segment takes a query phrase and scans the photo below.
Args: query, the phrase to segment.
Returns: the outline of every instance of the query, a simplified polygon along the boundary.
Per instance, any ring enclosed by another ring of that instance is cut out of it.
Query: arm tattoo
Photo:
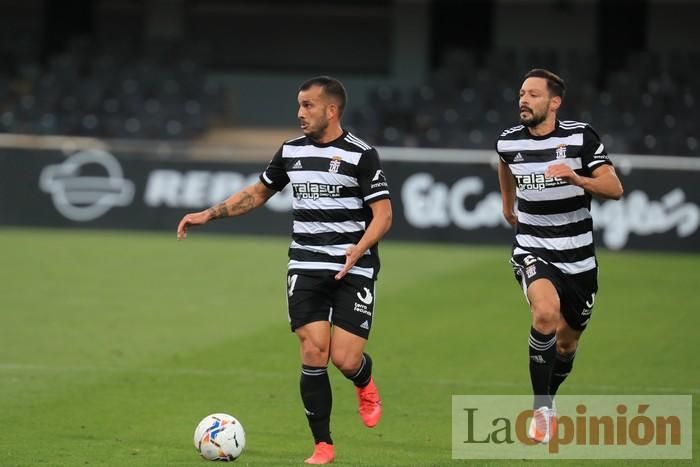
[[[240,192],[240,196],[231,207],[230,215],[239,215],[244,214],[250,211],[256,207],[254,197],[247,191]]]
[[[234,196],[229,206],[225,201],[208,209],[208,211],[211,215],[212,220],[225,217],[236,216],[248,213],[249,212],[257,207],[255,197],[247,191],[243,191]]]
[[[228,210],[226,204],[227,203],[221,203],[217,205],[210,208],[209,209],[210,214],[212,219],[217,219],[228,216]]]

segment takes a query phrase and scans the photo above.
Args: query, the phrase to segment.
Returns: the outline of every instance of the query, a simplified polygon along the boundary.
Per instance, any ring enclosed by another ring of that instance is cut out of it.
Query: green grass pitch
[[[186,242],[176,242],[175,234],[6,229],[0,231],[0,466],[66,465],[154,466],[159,465],[205,466],[191,445],[195,424],[208,413],[223,411],[239,417],[247,431],[247,449],[236,465],[299,465],[313,448],[298,394],[299,367],[297,341],[288,328],[284,299],[287,238],[210,235],[194,230]],[[455,461],[451,459],[451,395],[456,394],[528,394],[527,343],[530,315],[508,265],[508,248],[385,242],[382,246],[382,270],[377,288],[377,311],[368,349],[375,361],[375,375],[384,403],[384,416],[379,426],[371,431],[360,425],[353,388],[335,368],[330,370],[334,396],[332,430],[336,444],[336,465],[539,465],[540,461]],[[562,388],[561,394],[693,394],[695,416],[700,412],[699,330],[700,326],[700,255],[601,252],[600,290],[593,319],[583,339],[574,371]],[[620,465],[622,461],[588,461],[585,465]],[[660,465],[664,462],[635,460],[625,465]],[[697,456],[700,439],[697,427],[692,441]],[[693,461],[666,461],[665,465],[691,465]]]

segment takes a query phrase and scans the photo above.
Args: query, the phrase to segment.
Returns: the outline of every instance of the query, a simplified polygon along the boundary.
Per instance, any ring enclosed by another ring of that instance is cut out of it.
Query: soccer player
[[[389,188],[375,148],[341,127],[341,116],[346,104],[346,92],[341,82],[331,77],[321,76],[307,80],[300,86],[298,94],[298,120],[304,136],[284,142],[256,183],[231,196],[223,202],[204,211],[184,215],[178,226],[177,239],[185,239],[188,227],[203,224],[215,219],[243,215],[260,206],[289,183],[293,186],[293,232],[289,255],[287,279],[288,315],[292,331],[299,337],[302,364],[300,380],[301,399],[315,443],[314,453],[305,462],[309,464],[327,464],[334,460],[334,447],[330,431],[332,397],[327,368],[329,359],[356,387],[360,417],[367,427],[373,427],[381,420],[381,402],[372,374],[373,360],[364,351],[373,321],[375,300],[375,283],[379,269],[378,242],[391,227],[392,217]]]
[[[558,120],[557,115],[565,93],[565,83],[559,76],[545,69],[534,69],[525,74],[519,97],[520,125],[504,130],[495,144],[500,157],[498,174],[502,198],[503,216],[516,229],[511,261],[516,279],[521,285],[532,312],[532,323],[529,339],[529,370],[534,398],[533,415],[529,428],[529,437],[538,442],[548,443],[556,431],[556,416],[553,401],[559,387],[571,371],[579,340],[590,320],[597,290],[597,262],[594,249],[590,203],[592,194],[600,198],[619,199],[623,193],[623,188],[598,134],[586,123]]]

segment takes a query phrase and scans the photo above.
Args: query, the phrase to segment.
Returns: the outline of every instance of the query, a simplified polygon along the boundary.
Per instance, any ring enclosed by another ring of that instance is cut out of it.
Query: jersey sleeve
[[[494,148],[499,158],[502,162],[506,164],[508,163],[499,149],[499,147],[500,137],[495,141],[494,146]]]
[[[269,188],[276,191],[281,191],[290,181],[284,166],[284,161],[282,155],[283,147],[280,148],[270,162],[265,170],[260,174],[260,181]]]
[[[582,166],[587,174],[591,174],[595,169],[605,164],[612,165],[612,161],[610,160],[605,147],[597,133],[592,127],[586,126],[583,135],[583,145],[581,155]]]
[[[361,195],[365,203],[369,204],[378,200],[391,198],[388,183],[381,166],[377,150],[373,148],[363,153],[358,163],[358,182],[360,187]]]

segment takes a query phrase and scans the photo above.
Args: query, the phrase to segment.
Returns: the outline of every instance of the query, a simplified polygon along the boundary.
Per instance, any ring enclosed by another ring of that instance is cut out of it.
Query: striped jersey
[[[517,224],[513,255],[533,254],[549,262],[566,274],[577,274],[597,268],[593,238],[593,225],[590,211],[591,195],[578,187],[556,178],[550,178],[543,175],[550,164],[563,163],[569,165],[577,174],[590,177],[595,169],[605,164],[612,164],[598,135],[588,124],[574,121],[557,121],[554,132],[543,136],[534,136],[522,125],[505,130],[496,141],[496,149],[502,161],[509,166],[516,183],[517,211]]]
[[[289,271],[318,275],[340,271],[346,262],[345,251],[349,245],[358,243],[372,219],[372,213],[369,204],[378,200],[390,198],[389,188],[376,150],[350,132],[344,131],[339,138],[329,143],[323,144],[316,143],[306,136],[288,141],[283,144],[260,177],[261,182],[272,190],[280,191],[290,182],[293,190],[293,226],[292,241],[289,251]],[[378,246],[374,245],[356,263],[348,273],[376,279],[380,267]]]

